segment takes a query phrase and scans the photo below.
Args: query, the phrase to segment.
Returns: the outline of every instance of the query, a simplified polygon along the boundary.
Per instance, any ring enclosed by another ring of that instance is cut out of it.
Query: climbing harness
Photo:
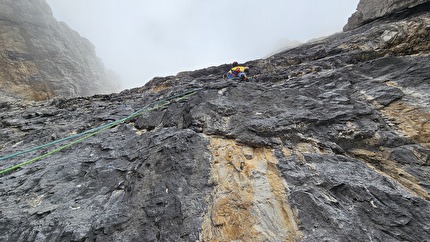
[[[71,139],[80,138],[67,144],[57,148],[44,154],[5,169],[0,170],[0,176],[8,172],[13,171],[24,166],[49,156],[83,141],[84,140],[104,131],[135,117],[154,110],[167,106],[173,102],[171,101],[177,101],[185,99],[195,94],[203,88],[196,88],[183,93],[159,100],[146,105],[142,108],[126,117],[116,121],[85,131],[81,133],[66,137],[46,144],[35,147],[22,151],[6,156],[0,157],[0,161],[8,159],[27,153],[51,146]]]

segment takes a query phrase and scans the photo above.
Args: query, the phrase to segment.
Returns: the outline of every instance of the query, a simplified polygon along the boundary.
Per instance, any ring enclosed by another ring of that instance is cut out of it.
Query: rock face
[[[428,241],[430,237],[430,86],[428,72],[430,66],[429,39],[430,13],[418,11],[388,19],[378,20],[349,32],[342,33],[277,54],[269,58],[245,63],[253,70],[249,82],[221,79],[228,67],[224,65],[151,80],[146,86],[117,94],[29,103],[13,102],[0,104],[0,154],[4,156],[88,130],[86,135],[5,160],[0,160],[0,170],[22,163],[22,168],[2,174],[0,178],[0,241]],[[163,99],[186,92],[190,95],[180,101],[177,97],[164,104]],[[92,129],[119,120],[116,126],[99,130]],[[141,113],[128,117],[139,109]]]
[[[421,6],[427,11],[430,9],[429,4],[430,0],[361,0],[357,8],[357,12],[352,15],[349,19],[348,24],[344,28],[345,31],[354,29],[376,19],[386,16],[402,12],[410,12],[409,8],[415,8],[420,5],[424,4],[427,6]]]
[[[44,0],[5,0],[0,2],[0,91],[0,101],[16,99],[42,100],[60,96],[65,97],[87,96],[99,93],[110,93],[118,90],[118,80],[111,79],[101,61],[96,55],[94,46],[86,39],[82,38],[78,33],[70,29],[66,24],[58,22],[54,19],[50,8]]]

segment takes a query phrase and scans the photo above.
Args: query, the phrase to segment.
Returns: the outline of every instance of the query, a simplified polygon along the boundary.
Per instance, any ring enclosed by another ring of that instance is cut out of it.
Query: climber
[[[231,79],[238,78],[241,80],[248,80],[247,74],[248,76],[249,72],[249,67],[241,66],[236,61],[232,63],[232,67],[231,68],[227,73],[228,74],[224,74],[223,78]]]

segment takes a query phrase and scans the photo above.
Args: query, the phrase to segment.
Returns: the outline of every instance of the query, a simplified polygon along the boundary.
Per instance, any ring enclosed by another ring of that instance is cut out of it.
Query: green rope
[[[83,137],[77,140],[53,150],[47,153],[31,159],[27,161],[8,168],[0,171],[0,175],[2,175],[8,172],[15,170],[24,166],[32,163],[38,160],[42,159],[60,151],[67,148],[84,140],[99,133],[108,128],[107,126],[105,129],[102,129],[97,131],[93,133]]]
[[[36,157],[8,168],[0,170],[0,175],[13,171],[22,167],[49,156],[83,141],[95,135],[113,127],[130,119],[143,114],[163,107],[171,104],[171,100],[176,99],[177,101],[188,98],[190,96],[194,95],[199,89],[194,89],[196,90],[189,91],[182,94],[173,96],[169,98],[163,99],[148,105],[136,112],[124,118],[99,127],[94,129],[89,130],[79,134],[80,137],[87,133],[88,135],[48,152],[45,154]],[[26,153],[36,149],[36,147],[23,152],[19,152],[14,154],[6,157],[12,158],[11,157]],[[154,104],[159,104],[156,106],[148,109],[149,105],[150,106]],[[40,148],[46,147],[46,145],[38,146]],[[53,145],[55,141],[50,143],[50,145]],[[75,138],[79,136],[75,135],[74,135]],[[60,141],[66,140],[65,138]]]
[[[109,126],[118,121],[113,121],[115,122],[108,123],[104,125],[88,130],[78,134],[73,135],[45,144],[38,146],[22,151],[7,156],[1,157],[0,156],[0,161],[8,159],[27,153],[34,151],[54,145],[61,142],[80,137],[86,134],[91,133]],[[129,119],[130,116],[136,117],[134,115],[139,113],[141,112],[150,106],[153,105],[166,101],[178,98],[183,96],[192,95],[196,92],[202,89],[200,88],[196,89],[194,89],[181,94],[166,98],[149,104],[144,106],[144,107],[137,111],[126,117],[124,121],[128,119]]]

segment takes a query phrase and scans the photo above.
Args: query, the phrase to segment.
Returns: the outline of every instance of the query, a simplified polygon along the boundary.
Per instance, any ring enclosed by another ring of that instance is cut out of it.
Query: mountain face
[[[392,12],[359,27],[276,54],[268,58],[244,63],[251,68],[250,81],[223,80],[222,75],[229,69],[228,65],[181,73],[174,76],[155,78],[145,86],[116,94],[36,102],[4,102],[0,104],[0,167],[2,174],[0,178],[0,241],[430,241],[430,124],[429,39],[430,13],[427,2],[413,7],[407,7],[400,13]],[[53,144],[6,159],[5,157],[43,144]],[[364,8],[369,1],[361,1],[360,6]]]
[[[110,93],[118,90],[118,83],[105,68],[100,59],[96,56],[94,47],[88,40],[83,38],[76,32],[72,30],[65,24],[54,19],[51,9],[44,0],[2,0],[0,4],[0,35],[1,39],[0,46],[0,101],[5,101],[17,99],[38,100],[51,99],[55,97],[72,97],[93,95],[99,93]]]
[[[408,8],[413,8],[422,5],[419,7],[423,10],[425,10],[429,7],[423,4],[429,2],[426,0],[378,0],[380,1],[372,0],[361,0],[359,4],[357,9],[358,11],[352,15],[349,19],[348,24],[344,28],[345,31],[350,30],[363,25],[374,20],[379,19],[382,17],[387,17],[394,14],[411,12]],[[412,11],[417,11],[416,9]]]

